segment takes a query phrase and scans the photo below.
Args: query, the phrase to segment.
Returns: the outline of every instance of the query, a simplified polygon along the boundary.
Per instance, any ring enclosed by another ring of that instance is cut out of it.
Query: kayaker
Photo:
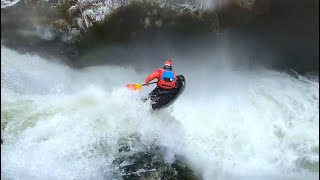
[[[175,91],[177,86],[176,84],[177,80],[177,73],[172,70],[173,66],[173,64],[172,60],[168,60],[164,62],[164,67],[156,70],[148,76],[145,80],[147,87],[149,84],[149,82],[155,79],[157,79],[157,87],[150,93],[148,98],[152,97],[150,96],[156,95],[160,93],[170,93],[171,91]],[[145,99],[146,101],[147,99],[147,98]]]

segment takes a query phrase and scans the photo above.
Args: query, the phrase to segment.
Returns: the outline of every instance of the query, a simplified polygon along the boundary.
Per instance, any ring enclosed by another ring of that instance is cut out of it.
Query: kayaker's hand
[[[149,83],[146,83],[146,86],[149,86]]]

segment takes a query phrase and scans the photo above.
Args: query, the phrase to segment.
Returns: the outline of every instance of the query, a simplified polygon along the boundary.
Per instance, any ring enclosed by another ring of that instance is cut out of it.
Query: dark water
[[[122,142],[119,149],[119,156],[113,161],[113,165],[119,168],[119,173],[113,175],[118,179],[120,174],[122,179],[126,180],[153,179],[157,179],[186,180],[192,180],[201,179],[200,176],[195,175],[193,171],[189,167],[185,165],[184,158],[180,157],[175,157],[176,161],[171,164],[165,162],[164,156],[166,153],[166,149],[158,146],[155,143],[154,146],[146,147],[148,149],[146,151],[138,152],[134,152],[135,144],[140,146],[142,145],[136,142],[139,142],[139,136],[133,135],[130,139],[130,144]]]

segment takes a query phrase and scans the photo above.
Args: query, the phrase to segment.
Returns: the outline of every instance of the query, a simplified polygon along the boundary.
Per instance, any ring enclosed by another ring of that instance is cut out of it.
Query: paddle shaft
[[[158,82],[151,82],[153,83],[149,83],[149,84],[153,84]],[[142,86],[148,85],[146,84],[142,84]]]

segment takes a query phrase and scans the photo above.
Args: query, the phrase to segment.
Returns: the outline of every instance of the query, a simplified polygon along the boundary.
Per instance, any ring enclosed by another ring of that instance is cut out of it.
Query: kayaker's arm
[[[157,70],[151,74],[145,79],[145,83],[147,84],[151,81],[159,77],[160,75],[159,70]]]

